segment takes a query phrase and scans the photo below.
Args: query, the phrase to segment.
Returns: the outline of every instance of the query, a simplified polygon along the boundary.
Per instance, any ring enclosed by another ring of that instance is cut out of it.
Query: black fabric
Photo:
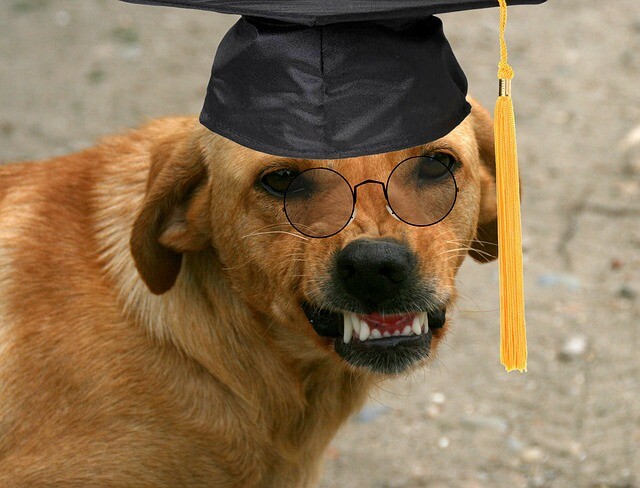
[[[317,25],[357,21],[424,18],[436,14],[499,6],[497,0],[122,0],[129,3],[208,10],[224,13],[266,18],[307,25]],[[509,0],[508,5],[539,4],[547,0]]]
[[[215,58],[200,121],[210,130],[252,149],[279,156],[315,159],[335,159],[394,151],[427,143],[448,134],[470,113],[470,106],[466,101],[467,81],[444,35],[441,21],[430,14],[495,6],[498,0],[330,0],[123,0],[132,3],[196,8],[243,15],[222,40]],[[508,5],[541,3],[546,0],[510,0]]]
[[[422,144],[446,135],[466,117],[470,110],[465,98],[468,84],[444,36],[440,19],[431,17],[401,29],[370,23],[345,23],[315,27],[279,25],[254,19],[242,18],[223,39],[215,59],[205,102],[200,121],[209,129],[245,146],[274,155],[318,159],[341,158],[392,151]]]

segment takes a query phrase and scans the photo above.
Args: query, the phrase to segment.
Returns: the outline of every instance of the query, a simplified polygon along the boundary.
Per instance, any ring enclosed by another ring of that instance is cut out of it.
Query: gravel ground
[[[381,385],[365,409],[344,427],[328,451],[323,487],[640,487],[640,171],[640,1],[552,0],[545,6],[512,8],[508,36],[517,79],[514,83],[524,192],[523,211],[530,361],[528,374],[506,374],[498,363],[497,266],[466,263],[458,277],[463,297],[454,315],[455,324],[435,363],[420,374]],[[126,5],[114,0],[1,0],[0,9],[0,159],[4,161],[48,157],[90,146],[96,138],[164,114],[199,113],[216,45],[235,19],[231,16]],[[472,93],[489,107],[495,102],[497,10],[445,15],[446,32],[469,78]]]

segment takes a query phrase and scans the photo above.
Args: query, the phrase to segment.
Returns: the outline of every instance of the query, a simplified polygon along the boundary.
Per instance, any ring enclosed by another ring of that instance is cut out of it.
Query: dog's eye
[[[263,187],[271,193],[277,196],[284,196],[285,193],[290,183],[299,173],[290,169],[282,169],[265,174],[260,180]]]
[[[429,153],[420,158],[420,164],[418,170],[418,176],[421,181],[432,181],[437,180],[453,173],[459,164],[453,156],[445,153],[438,152],[436,153]]]

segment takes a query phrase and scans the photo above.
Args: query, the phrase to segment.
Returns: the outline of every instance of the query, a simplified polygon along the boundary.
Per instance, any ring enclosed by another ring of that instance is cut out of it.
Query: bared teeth
[[[363,341],[368,339],[370,335],[370,331],[369,327],[367,323],[363,321],[360,321],[360,331],[359,338],[362,342]]]
[[[428,313],[426,312],[421,312],[423,313],[419,314],[423,331],[427,332],[429,328],[428,315]]]
[[[357,316],[353,313],[349,313],[350,321],[351,319],[353,329],[357,335],[360,335],[361,323]]]
[[[413,320],[412,326],[411,328],[412,332],[416,335],[420,335],[422,332],[422,326],[421,322],[420,317],[419,315],[416,315]]]
[[[348,313],[345,313],[343,318],[344,320],[344,335],[343,337],[344,343],[348,343],[351,341],[353,333],[353,328],[352,321]]]
[[[405,326],[403,330],[396,329],[392,333],[387,330],[383,332],[376,328],[369,326],[366,321],[359,318],[355,313],[349,312],[345,312],[343,316],[344,322],[344,332],[343,339],[346,344],[350,343],[354,336],[361,341],[380,339],[384,337],[420,335],[428,330],[428,314],[425,312],[417,313],[413,318],[411,325]]]

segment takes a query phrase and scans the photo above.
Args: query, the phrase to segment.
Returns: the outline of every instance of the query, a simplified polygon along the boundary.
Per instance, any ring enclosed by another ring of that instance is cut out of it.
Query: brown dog
[[[447,137],[422,147],[379,155],[332,161],[285,160],[250,150],[207,131],[193,118],[161,119],[129,134],[110,138],[87,151],[47,161],[0,166],[0,487],[53,486],[161,486],[308,487],[317,483],[324,450],[342,422],[360,407],[373,381],[423,365],[446,331],[445,312],[455,299],[454,278],[467,252],[480,261],[496,256],[495,200],[492,123],[486,111],[475,104],[471,115]],[[413,227],[388,215],[382,190],[374,184],[358,188],[357,217],[337,235],[324,239],[306,238],[287,223],[277,186],[306,168],[322,166],[337,170],[353,185],[366,180],[385,181],[397,162],[423,153],[449,161],[459,189],[455,206],[445,219],[431,227]],[[419,316],[419,334],[378,338],[374,329],[410,324]],[[348,342],[344,336],[344,323],[352,328]]]

